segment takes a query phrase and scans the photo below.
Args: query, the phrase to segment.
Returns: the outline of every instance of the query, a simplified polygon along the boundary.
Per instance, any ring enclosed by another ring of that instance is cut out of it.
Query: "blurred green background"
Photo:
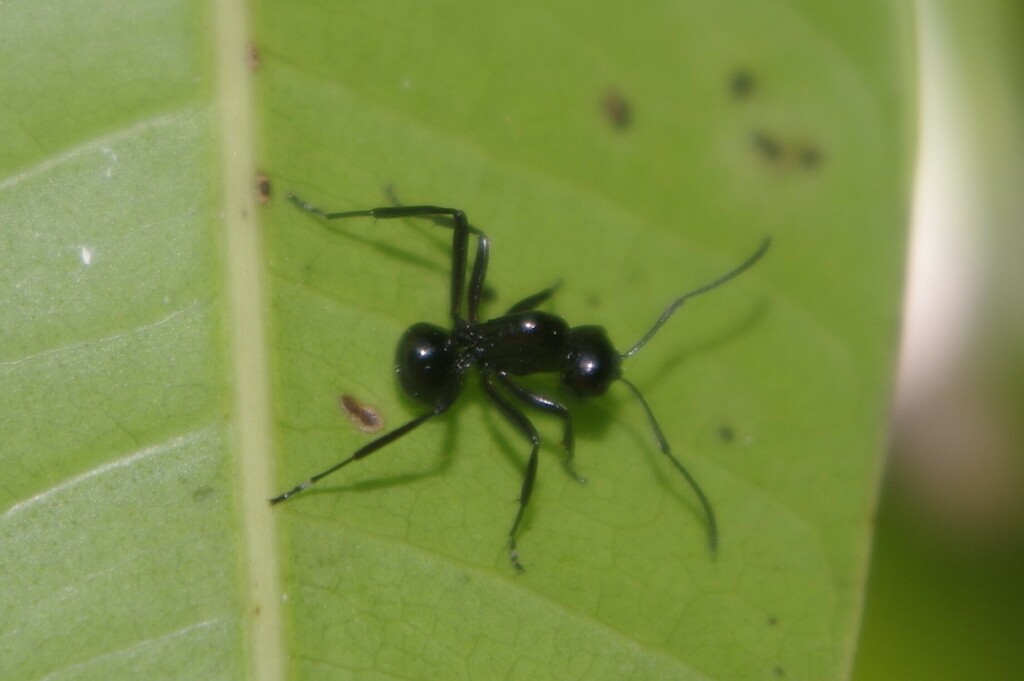
[[[1024,207],[1024,4],[1013,0],[922,0],[918,5],[922,130],[901,385],[894,412],[893,447],[878,517],[878,527],[860,648],[854,675],[856,681],[891,679],[1019,679],[1024,638],[1021,614],[1024,610],[1024,431]]]

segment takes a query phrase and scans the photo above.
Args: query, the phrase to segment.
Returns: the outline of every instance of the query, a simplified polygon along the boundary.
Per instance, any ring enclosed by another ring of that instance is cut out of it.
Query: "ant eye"
[[[579,326],[571,329],[567,339],[568,352],[566,365],[563,372],[562,383],[579,397],[594,397],[602,395],[607,391],[611,383],[619,377],[621,360],[611,343],[603,327],[597,326]]]
[[[410,327],[400,339],[396,350],[395,363],[399,381],[405,393],[411,398],[421,403],[434,405],[443,393],[453,375],[453,370],[456,354],[450,343],[450,335],[443,329],[431,324],[419,323]]]

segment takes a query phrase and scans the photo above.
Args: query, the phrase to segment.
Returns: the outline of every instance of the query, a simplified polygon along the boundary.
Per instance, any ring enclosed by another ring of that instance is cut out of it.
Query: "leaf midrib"
[[[227,306],[226,315],[234,409],[232,450],[237,453],[236,477],[239,485],[239,523],[243,532],[245,588],[243,616],[248,640],[248,665],[257,681],[278,681],[284,678],[284,656],[275,527],[268,499],[273,480],[269,365],[268,356],[264,260],[260,234],[260,212],[254,191],[256,122],[252,75],[245,58],[250,38],[248,4],[242,0],[221,0],[215,4],[213,29],[215,72],[214,96],[217,114],[222,190],[220,211],[224,227],[223,258]]]

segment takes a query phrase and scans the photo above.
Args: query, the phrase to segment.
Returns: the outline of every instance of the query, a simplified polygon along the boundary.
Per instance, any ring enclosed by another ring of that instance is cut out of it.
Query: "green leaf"
[[[596,7],[583,3],[261,3],[254,7],[250,39],[242,4],[128,3],[96,7],[6,3],[0,55],[0,254],[0,410],[5,418],[0,505],[0,651],[6,678],[587,678],[826,679],[846,676],[858,621],[897,324],[911,148],[908,13],[901,3],[863,3],[845,11],[809,1]],[[547,307],[574,324],[602,323],[621,350],[640,337],[670,300],[736,266],[769,234],[773,249],[751,272],[686,306],[624,369],[653,407],[674,450],[710,496],[722,528],[718,553],[708,554],[705,519],[690,489],[658,451],[643,413],[623,388],[574,409],[581,487],[562,472],[558,421],[531,413],[546,443],[520,542],[523,576],[509,566],[506,540],[530,447],[471,384],[453,412],[273,510],[265,501],[370,441],[338,410],[338,395],[351,393],[395,427],[422,411],[402,396],[391,372],[394,341],[412,321],[446,322],[450,235],[423,220],[322,222],[282,200],[290,190],[331,210],[387,204],[386,185],[404,202],[460,206],[492,239],[487,315],[562,278],[565,284]],[[258,170],[270,178],[271,203],[258,207],[254,187]]]

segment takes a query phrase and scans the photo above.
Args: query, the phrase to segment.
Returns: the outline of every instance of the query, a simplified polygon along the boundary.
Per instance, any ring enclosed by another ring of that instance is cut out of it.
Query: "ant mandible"
[[[469,368],[478,368],[485,394],[501,413],[533,445],[519,496],[519,507],[508,535],[510,561],[517,571],[523,572],[516,545],[517,533],[534,488],[541,439],[535,427],[514,402],[555,415],[563,421],[564,467],[572,478],[585,482],[573,469],[574,441],[572,418],[567,407],[553,399],[520,386],[511,377],[543,373],[560,373],[561,384],[580,398],[603,396],[613,381],[620,381],[635,395],[646,414],[661,450],[692,488],[706,513],[710,548],[714,553],[719,536],[713,507],[696,480],[674,455],[644,396],[621,373],[621,362],[637,353],[686,300],[716,288],[753,266],[766,252],[771,241],[767,238],[745,262],[713,281],[679,297],[668,306],[647,333],[624,353],[617,353],[603,327],[591,325],[571,327],[561,317],[535,309],[554,293],[557,284],[519,301],[498,318],[480,322],[479,312],[491,245],[487,235],[469,223],[463,210],[429,205],[396,206],[341,212],[327,212],[291,194],[287,197],[302,210],[328,220],[362,217],[381,219],[424,217],[453,230],[450,299],[451,331],[425,322],[414,324],[399,338],[394,365],[401,387],[410,398],[428,406],[430,410],[356,450],[351,456],[269,501],[274,504],[285,501],[338,470],[389,445],[451,407],[461,393]],[[464,315],[463,308],[468,244],[471,233],[478,240],[469,280]]]

